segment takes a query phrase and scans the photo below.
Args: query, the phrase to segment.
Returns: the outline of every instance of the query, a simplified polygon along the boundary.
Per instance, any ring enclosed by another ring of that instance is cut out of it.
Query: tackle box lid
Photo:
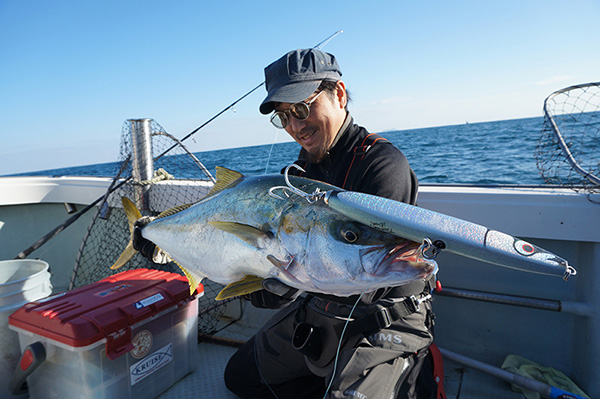
[[[26,304],[9,317],[9,325],[16,327],[75,348],[85,347],[106,338],[106,354],[113,359],[132,349],[130,327],[175,306],[182,305],[194,299],[197,294],[203,294],[203,286],[200,284],[194,295],[190,295],[189,284],[187,278],[176,273],[147,269],[134,269],[105,278],[95,283],[42,300]]]

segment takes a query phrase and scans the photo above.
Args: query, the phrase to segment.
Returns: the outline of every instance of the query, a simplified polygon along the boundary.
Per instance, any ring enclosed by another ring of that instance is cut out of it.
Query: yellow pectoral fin
[[[261,240],[268,239],[267,233],[262,230],[252,226],[240,223],[234,222],[208,221],[208,224],[216,228],[226,232],[234,235],[247,243],[252,246],[259,248],[261,245]]]
[[[248,294],[262,289],[262,282],[264,278],[256,276],[249,276],[244,277],[243,279],[229,284],[222,290],[220,292],[215,299],[218,300],[222,300],[234,297]]]

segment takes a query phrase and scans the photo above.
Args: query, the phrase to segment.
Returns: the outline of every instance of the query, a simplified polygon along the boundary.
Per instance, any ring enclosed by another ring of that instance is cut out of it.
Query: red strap
[[[433,362],[433,375],[438,387],[437,392],[436,399],[448,399],[444,390],[444,372],[443,359],[441,353],[436,345],[432,343],[429,347],[430,352],[432,356]]]
[[[382,140],[388,141],[384,138],[379,136],[375,133],[370,133],[363,139],[362,143],[354,148],[353,153],[354,154],[352,160],[348,169],[343,183],[342,188],[346,189],[346,183],[355,160],[358,155],[361,155],[361,160],[363,159],[366,153],[377,141]],[[366,144],[367,140],[371,140],[371,136],[375,136],[375,139],[368,144]]]

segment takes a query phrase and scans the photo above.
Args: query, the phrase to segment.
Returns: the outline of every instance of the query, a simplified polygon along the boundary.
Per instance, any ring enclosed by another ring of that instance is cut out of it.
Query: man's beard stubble
[[[319,147],[315,149],[314,149],[310,152],[307,151],[309,161],[312,163],[318,163],[324,160],[327,155],[328,157],[329,149],[325,144],[324,144]]]

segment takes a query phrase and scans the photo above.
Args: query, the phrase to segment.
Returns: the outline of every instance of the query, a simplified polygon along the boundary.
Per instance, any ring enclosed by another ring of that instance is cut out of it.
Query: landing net
[[[119,161],[119,170],[105,196],[99,205],[81,245],[71,279],[70,289],[93,283],[101,279],[126,270],[144,268],[163,270],[182,274],[178,266],[173,263],[158,266],[137,253],[126,265],[117,270],[110,269],[129,241],[130,235],[127,219],[121,204],[121,197],[128,197],[137,205],[143,215],[154,216],[177,205],[196,202],[210,191],[214,183],[214,178],[199,160],[178,140],[169,134],[157,123],[150,119],[125,121],[122,130]],[[214,299],[223,286],[204,279],[204,296],[199,298],[199,334],[210,335],[222,328],[227,302],[215,302]]]
[[[600,82],[596,82],[568,87],[550,94],[544,103],[544,127],[539,139],[535,152],[536,164],[541,175],[547,183],[569,187],[579,191],[600,192]]]

